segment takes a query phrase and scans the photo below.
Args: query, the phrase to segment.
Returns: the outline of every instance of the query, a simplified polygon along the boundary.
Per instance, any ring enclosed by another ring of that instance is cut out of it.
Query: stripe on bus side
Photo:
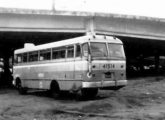
[[[37,89],[50,89],[51,80],[49,79],[44,80],[40,79],[31,79],[33,80],[27,79],[23,79],[23,87]],[[59,84],[60,90],[70,90],[77,89],[81,88],[82,84],[82,80],[57,80],[58,84]]]
[[[74,69],[74,65],[75,67],[75,69],[78,70],[86,70],[89,68],[87,66],[88,62],[86,61],[75,61],[77,62],[71,61],[66,61],[68,62],[56,63],[50,63],[36,64],[25,65],[15,66],[12,68],[17,69],[28,68],[28,69],[33,68],[37,67],[35,68],[42,67],[49,67],[49,68],[53,66],[56,67],[56,71],[62,71],[66,70],[66,68],[68,67],[71,69],[67,69],[69,71],[73,71]]]
[[[87,70],[88,68],[88,61],[85,61],[80,60],[76,61],[71,61],[55,62],[40,63],[34,64],[35,63],[31,64],[19,65],[13,66],[14,69],[29,68],[28,69],[36,67],[52,67],[52,66],[56,67],[56,70],[61,71],[67,70],[66,69],[66,67],[73,68],[71,69],[67,69],[68,71],[79,70],[77,71],[82,70]],[[125,61],[121,60],[118,61],[114,60],[94,60],[92,63],[92,64],[99,65],[98,69],[94,69],[96,70],[100,70],[100,66],[104,64],[117,64],[115,65],[125,64]],[[121,69],[118,67],[114,68],[112,69]],[[60,69],[59,67],[60,65]]]
[[[24,81],[51,81],[53,79],[21,79]],[[85,81],[83,80],[71,79],[57,79],[57,81]]]

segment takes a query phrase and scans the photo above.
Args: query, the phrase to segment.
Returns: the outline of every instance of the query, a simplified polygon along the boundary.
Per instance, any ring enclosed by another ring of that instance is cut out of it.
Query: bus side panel
[[[60,84],[60,88],[63,90],[79,90],[82,86],[82,81],[84,77],[85,74],[86,76],[87,66],[87,61],[77,60],[73,61],[66,61],[66,63],[64,63],[66,76],[65,79],[62,79],[58,80],[59,84]],[[61,73],[63,71],[65,71],[61,69]]]
[[[65,80],[65,71],[62,70],[66,70],[65,67],[65,62],[59,62],[61,63],[54,62],[56,63],[50,63],[40,64],[33,66],[30,67],[29,78],[30,79],[26,82],[26,86],[29,88],[35,88],[44,89],[48,89],[50,88],[50,84],[52,80]]]
[[[76,61],[75,62],[75,79],[79,80],[79,79],[83,80],[84,79],[84,75],[85,77],[88,70],[88,61],[86,60],[78,60]]]
[[[74,62],[75,66],[74,79],[75,79],[74,84],[73,82],[72,87],[73,85],[72,90],[73,88],[79,90],[82,88],[82,83],[85,79],[83,78],[86,78],[87,73],[88,69],[88,61],[86,60],[75,60],[75,64]]]
[[[13,69],[14,80],[16,80],[16,78],[19,78],[21,80],[23,88],[24,87],[26,87],[26,85],[24,79],[28,79],[29,76],[28,72],[29,74],[29,70],[30,68],[29,67],[19,66],[14,66]]]
[[[81,87],[83,78],[84,78],[84,75],[86,75],[87,69],[87,61],[83,61],[79,60],[80,61],[74,61],[58,62],[41,64],[33,65],[28,65],[23,67],[25,68],[21,68],[14,71],[23,74],[20,74],[21,78],[24,82],[24,87],[42,89],[49,89],[51,81],[52,80],[57,80],[59,84],[61,90],[66,90],[77,89]]]

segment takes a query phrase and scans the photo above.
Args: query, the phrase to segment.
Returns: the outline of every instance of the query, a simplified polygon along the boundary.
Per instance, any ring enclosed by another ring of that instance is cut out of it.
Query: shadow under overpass
[[[165,75],[165,41],[161,40],[145,39],[138,38],[124,37],[118,36],[123,42],[126,56],[127,64],[127,76],[129,77],[146,76]]]
[[[145,39],[128,37],[116,36],[117,37],[123,41],[126,55],[127,65],[127,75],[128,77],[133,76],[146,75],[154,75],[161,72],[162,75],[163,73],[161,68],[165,69],[164,68],[164,67],[160,61],[161,56],[165,56],[165,41],[159,40]],[[2,57],[4,66],[3,65],[4,72],[3,79],[0,78],[0,85],[7,84],[11,84],[12,79],[11,75],[12,73],[11,68],[12,70],[13,61],[10,59],[13,59],[13,53],[15,49],[22,48],[25,42],[26,43],[34,43],[35,45],[47,43],[76,37],[84,35],[84,33],[58,33],[48,32],[50,33],[42,32],[0,32],[0,57],[1,59]]]

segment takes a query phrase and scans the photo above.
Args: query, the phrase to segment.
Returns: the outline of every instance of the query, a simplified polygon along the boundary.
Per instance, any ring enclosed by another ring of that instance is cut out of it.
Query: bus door
[[[82,71],[83,67],[82,69],[84,63],[81,58],[82,57],[81,52],[81,48],[80,44],[76,44],[78,45],[75,45],[75,55],[74,68],[75,66],[74,70],[75,68],[74,75],[74,79],[77,80],[81,80],[82,78]]]
[[[70,45],[72,46],[67,46],[67,51],[66,60],[66,64],[64,72],[65,70],[65,77],[66,81],[73,81],[74,77],[75,66],[74,61],[74,45]],[[71,84],[69,82],[66,84]]]

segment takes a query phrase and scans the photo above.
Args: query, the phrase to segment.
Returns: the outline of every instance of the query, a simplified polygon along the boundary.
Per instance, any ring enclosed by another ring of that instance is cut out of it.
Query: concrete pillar
[[[139,57],[139,68],[141,73],[143,73],[144,69],[144,57],[142,53]]]
[[[158,52],[156,52],[155,57],[155,68],[156,72],[159,72],[160,59],[160,56]]]
[[[95,35],[95,33],[96,35],[95,30],[94,17],[89,17],[86,21],[86,34],[89,35],[87,34],[91,35]]]
[[[11,55],[11,51],[6,51],[3,57],[4,61],[4,70],[3,83],[5,85],[11,85],[12,83],[12,74],[10,68],[9,60],[12,54]]]

